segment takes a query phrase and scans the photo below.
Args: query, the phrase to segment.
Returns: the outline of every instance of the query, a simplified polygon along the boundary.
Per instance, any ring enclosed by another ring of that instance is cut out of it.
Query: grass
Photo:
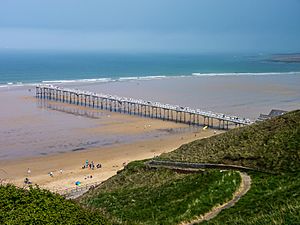
[[[198,140],[183,146],[172,152],[161,156],[160,160],[168,160],[194,162],[206,162],[228,164],[247,166],[252,168],[275,173],[276,174],[270,174],[255,172],[251,172],[252,184],[250,191],[232,208],[224,210],[214,219],[203,224],[300,224],[300,127],[300,111],[298,110],[276,118],[263,122],[242,128],[229,131],[223,134],[203,140]]]
[[[30,188],[28,191],[11,185],[7,186],[0,186],[0,224],[12,225],[15,224],[87,224],[108,224],[106,220],[104,220],[102,216],[95,212],[88,211],[77,204],[58,195],[52,194],[51,192],[37,188]]]
[[[122,172],[108,180],[99,188],[89,193],[80,199],[81,204],[98,209],[114,223],[123,224],[174,224],[191,219],[210,210],[214,206],[229,200],[241,182],[239,173],[231,171],[221,172],[218,170],[212,170],[205,172],[189,174],[176,172],[168,169],[150,169],[141,162],[135,162],[128,165]]]
[[[300,111],[298,110],[277,118],[249,126],[241,128],[234,129],[222,134],[209,138],[195,141],[184,145],[170,153],[163,154],[160,158],[162,160],[168,160],[190,162],[204,162],[228,164],[238,165],[255,168],[259,170],[280,173],[300,171]]]
[[[243,224],[247,225],[262,224],[281,224],[296,225],[300,224],[300,175],[299,173],[288,176],[286,175],[273,175],[258,173],[251,173],[252,183],[250,191],[233,207],[223,211],[215,218],[210,221],[203,223],[209,225],[218,225],[229,224],[234,225]]]

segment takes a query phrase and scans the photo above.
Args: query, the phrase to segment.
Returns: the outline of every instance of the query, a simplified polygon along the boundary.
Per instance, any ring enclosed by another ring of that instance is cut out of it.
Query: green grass
[[[224,210],[214,219],[203,224],[300,224],[300,127],[300,111],[298,110],[279,117],[246,127],[229,131],[223,134],[203,140],[198,140],[183,146],[172,152],[161,156],[159,160],[168,160],[194,162],[206,162],[228,164],[247,166],[256,169],[276,173],[274,174],[267,174],[256,172],[251,172],[252,184],[250,191],[232,208]]]
[[[77,204],[58,195],[55,195],[48,191],[35,188],[30,188],[30,190],[26,190],[10,185],[6,186],[0,186],[0,224],[8,224],[6,225],[15,224],[60,224],[107,224],[107,221],[96,212],[87,211]]]
[[[209,211],[215,205],[220,204],[231,199],[233,194],[239,185],[241,180],[240,175],[236,172],[231,171],[221,172],[217,170],[210,170],[206,172],[188,174],[180,173],[167,169],[150,169],[141,162],[135,162],[128,165],[125,170],[108,180],[99,188],[89,193],[80,199],[80,202],[86,206],[98,209],[104,213],[109,219],[115,223],[124,224],[176,224],[182,221],[189,220],[204,213]]]
[[[178,149],[170,153],[163,154],[160,159],[165,160],[169,160],[191,162],[204,162],[228,164],[239,165],[254,168],[260,170],[278,173],[300,171],[300,111],[298,110],[277,118],[249,126],[241,128],[234,129],[222,134],[209,138],[195,141],[182,146]]]

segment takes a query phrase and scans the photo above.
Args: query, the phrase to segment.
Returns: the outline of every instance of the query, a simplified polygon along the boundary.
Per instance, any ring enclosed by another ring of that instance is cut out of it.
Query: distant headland
[[[275,54],[271,56],[270,61],[277,62],[294,63],[300,63],[300,53],[293,53],[289,54]]]

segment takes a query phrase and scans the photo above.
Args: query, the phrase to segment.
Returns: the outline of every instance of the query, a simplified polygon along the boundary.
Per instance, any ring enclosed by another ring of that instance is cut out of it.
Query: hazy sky
[[[300,0],[0,0],[0,50],[6,49],[81,50],[136,52],[183,52],[187,53],[220,52],[300,52]]]

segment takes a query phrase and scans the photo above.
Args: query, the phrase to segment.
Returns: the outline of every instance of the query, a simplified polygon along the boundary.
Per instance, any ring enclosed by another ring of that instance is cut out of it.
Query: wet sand
[[[9,89],[0,89],[0,101],[1,105],[0,116],[0,178],[18,185],[22,187],[24,178],[28,176],[33,183],[52,190],[58,190],[75,187],[75,181],[80,181],[84,184],[102,181],[114,175],[116,171],[122,168],[123,163],[139,159],[150,158],[163,152],[170,151],[189,141],[213,135],[213,131],[199,128],[190,128],[186,125],[152,119],[121,114],[52,102],[41,102],[33,97],[34,91],[28,91],[30,87]],[[261,113],[267,113],[273,108],[288,110],[300,108],[300,77],[292,75],[277,75],[273,76],[226,76],[204,77],[188,77],[169,78],[158,80],[136,80],[120,82],[100,83],[69,84],[61,85],[86,90],[167,103],[214,111],[254,119]],[[101,163],[103,167],[95,170],[81,169],[86,159],[96,163]],[[54,174],[53,178],[48,175],[51,170]],[[93,178],[84,179],[92,174]],[[32,173],[27,174],[28,167]],[[62,169],[63,173],[58,172]]]
[[[23,186],[24,177],[28,177],[34,184],[38,184],[40,187],[55,191],[60,191],[69,188],[74,188],[76,180],[82,182],[82,185],[103,181],[116,174],[117,171],[123,168],[123,163],[128,163],[132,161],[150,158],[154,157],[162,153],[171,151],[177,148],[181,145],[196,139],[212,136],[214,131],[210,130],[200,130],[199,132],[189,133],[179,135],[175,134],[169,136],[165,138],[158,137],[151,140],[139,141],[129,144],[123,144],[112,147],[95,148],[83,151],[71,152],[43,157],[37,157],[19,160],[0,161],[0,168],[4,168],[7,173],[7,178],[5,182],[13,183],[19,186]],[[81,169],[85,162],[85,160],[94,161],[95,164],[101,163],[102,168],[93,170],[89,169]],[[50,171],[52,171],[54,175],[53,177],[48,176]],[[27,174],[27,168],[30,168],[31,173]],[[92,178],[84,179],[91,174]],[[60,169],[62,169],[63,173],[60,173]]]
[[[154,119],[144,118],[111,112],[103,110],[98,110],[50,101],[40,101],[23,90],[17,94],[9,92],[0,96],[0,102],[3,102],[4,108],[1,110],[0,125],[0,160],[7,160],[21,158],[33,157],[41,155],[48,155],[81,150],[98,147],[105,147],[122,144],[151,139],[157,136],[166,137],[171,133],[183,133],[193,131],[188,126]]]

